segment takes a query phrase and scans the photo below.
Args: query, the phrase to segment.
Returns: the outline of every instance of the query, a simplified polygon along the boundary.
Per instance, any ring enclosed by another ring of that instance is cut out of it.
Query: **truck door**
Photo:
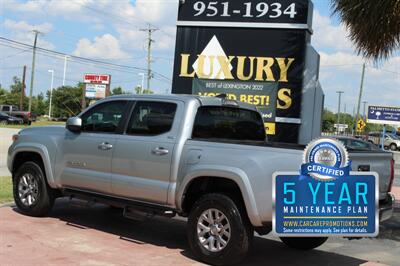
[[[82,122],[82,129],[80,133],[73,133],[67,130],[63,143],[63,147],[60,149],[61,165],[61,173],[60,178],[63,186],[111,194],[111,160],[117,138],[123,131],[123,121],[125,116],[128,115],[128,101],[116,100],[97,105],[90,109],[81,116]]]
[[[178,134],[179,120],[183,107],[183,102],[153,101],[138,101],[134,107],[127,126],[125,135],[118,136],[112,160],[112,190],[115,195],[133,199],[151,201],[155,203],[165,204],[167,200],[167,194],[170,181],[171,166],[172,162],[174,148]]]

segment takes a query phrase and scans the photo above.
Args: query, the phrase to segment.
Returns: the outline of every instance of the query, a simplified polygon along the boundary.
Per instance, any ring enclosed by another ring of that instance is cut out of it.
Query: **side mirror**
[[[66,128],[70,131],[75,133],[79,133],[81,131],[82,123],[82,119],[78,117],[72,117],[68,119],[66,123]]]

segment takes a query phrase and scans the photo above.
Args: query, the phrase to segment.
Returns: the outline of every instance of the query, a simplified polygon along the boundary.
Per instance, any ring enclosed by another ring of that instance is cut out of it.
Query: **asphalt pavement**
[[[183,218],[171,219],[156,217],[144,222],[133,221],[122,217],[122,211],[98,204],[89,206],[70,202],[66,199],[59,199],[49,217],[35,218],[22,215],[14,206],[5,206],[0,209],[0,265],[60,265],[194,265],[201,265],[193,256],[186,241],[186,223]],[[256,236],[254,240],[252,250],[246,260],[240,265],[297,265],[301,266],[338,265],[344,266],[367,265],[397,265],[400,260],[400,212],[395,212],[396,220],[392,221],[393,225],[389,227],[381,226],[380,236],[376,238],[365,238],[358,240],[350,240],[342,238],[331,238],[323,245],[315,250],[309,251],[300,251],[291,249],[282,244],[280,240],[270,234],[264,237]]]

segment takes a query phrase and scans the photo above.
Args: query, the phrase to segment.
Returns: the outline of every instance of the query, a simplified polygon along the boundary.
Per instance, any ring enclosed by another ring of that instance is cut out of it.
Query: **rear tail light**
[[[393,158],[391,161],[391,166],[390,179],[389,183],[388,192],[391,192],[392,187],[394,179],[394,172],[395,162]]]

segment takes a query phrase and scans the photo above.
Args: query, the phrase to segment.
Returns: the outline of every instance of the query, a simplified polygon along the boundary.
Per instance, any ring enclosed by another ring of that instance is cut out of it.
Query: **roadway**
[[[9,176],[11,175],[7,168],[7,153],[8,149],[12,142],[12,135],[17,134],[20,130],[18,129],[0,128],[0,176]]]

